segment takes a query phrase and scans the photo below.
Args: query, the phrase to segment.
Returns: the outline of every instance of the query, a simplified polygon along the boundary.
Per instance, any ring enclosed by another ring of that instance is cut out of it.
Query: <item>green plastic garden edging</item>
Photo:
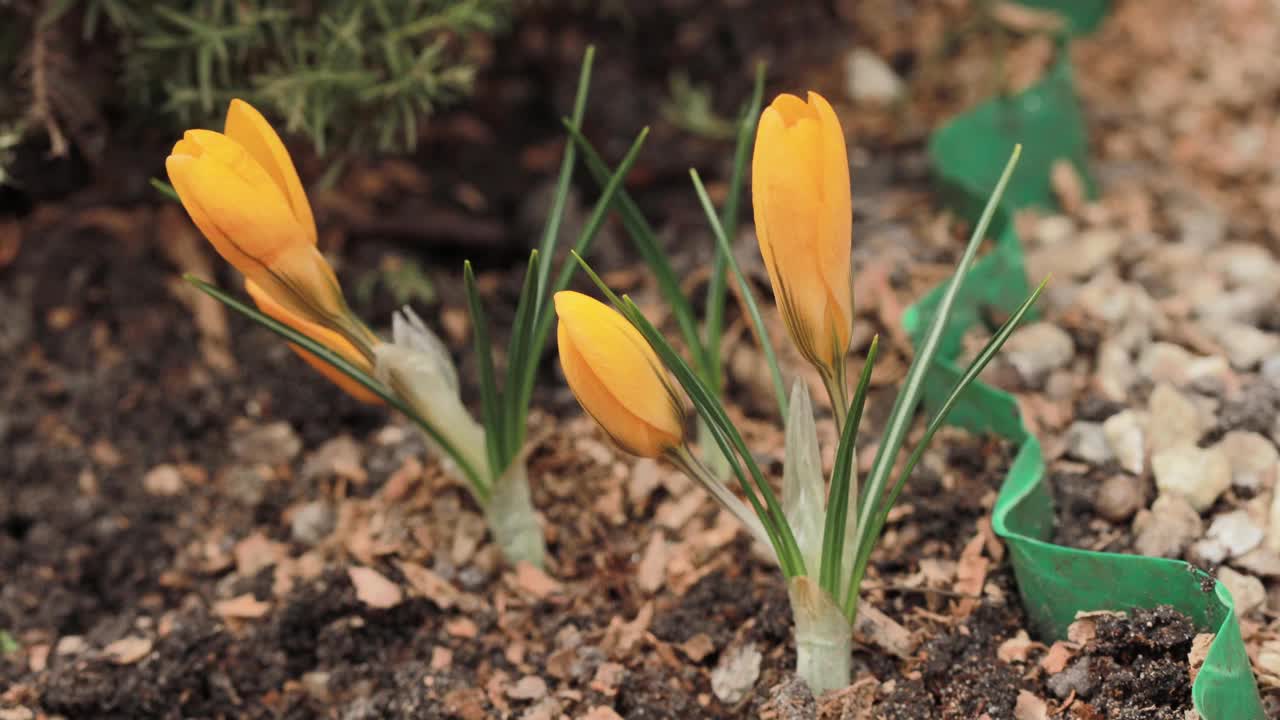
[[[1078,611],[1147,609],[1164,603],[1173,606],[1215,637],[1191,690],[1195,708],[1205,720],[1263,720],[1263,710],[1229,591],[1209,575],[1182,561],[1082,550],[1051,544],[1054,514],[1040,443],[1024,426],[1014,396],[976,381],[952,410],[948,422],[976,432],[993,432],[1019,446],[993,511],[993,530],[1007,545],[1023,603],[1034,631],[1041,637],[1062,639]],[[1069,159],[1086,179],[1084,125],[1073,88],[1068,54],[1062,51],[1056,64],[1038,84],[1018,95],[991,100],[960,116],[934,134],[928,148],[945,202],[971,221],[975,219],[1015,143],[1024,144],[1022,159],[993,227],[994,248],[976,263],[966,279],[941,346],[940,361],[926,380],[925,406],[937,407],[961,373],[954,361],[960,353],[962,335],[977,323],[992,323],[1018,306],[1030,292],[1021,244],[1011,221],[1011,211],[1027,207],[1053,207],[1053,194],[1047,177],[1057,159]],[[902,324],[918,343],[943,289],[939,287],[905,312]],[[1022,1],[1040,7],[1053,4],[1052,0]]]

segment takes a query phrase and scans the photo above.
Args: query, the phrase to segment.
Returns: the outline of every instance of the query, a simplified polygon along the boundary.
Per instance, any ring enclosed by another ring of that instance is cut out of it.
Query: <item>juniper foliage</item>
[[[114,96],[127,100],[126,111],[160,116],[176,127],[215,126],[230,97],[243,97],[284,123],[288,130],[307,136],[318,151],[412,150],[422,121],[438,108],[469,93],[486,36],[501,31],[509,22],[514,0],[165,0],[157,3],[146,0],[0,0],[0,17],[9,15],[27,30],[16,35],[27,42],[0,43],[0,55],[8,55],[20,67],[28,65],[36,50],[109,46],[116,61]],[[36,120],[51,132],[76,122],[60,107],[37,107],[37,83],[19,81],[2,114]],[[58,85],[63,96],[74,91],[74,75]],[[40,67],[33,67],[26,77],[39,79]]]

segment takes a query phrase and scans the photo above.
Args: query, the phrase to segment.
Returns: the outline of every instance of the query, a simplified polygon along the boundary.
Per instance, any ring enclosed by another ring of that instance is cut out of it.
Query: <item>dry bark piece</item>
[[[404,598],[400,587],[373,569],[361,566],[348,567],[348,575],[356,591],[357,599],[371,607],[379,609],[387,609],[400,604]]]
[[[626,668],[621,664],[614,662],[605,662],[598,667],[590,684],[590,688],[609,697],[616,695],[626,674]]]
[[[1031,650],[1045,647],[1040,643],[1031,640],[1026,630],[1020,629],[1015,636],[1001,643],[997,650],[997,657],[1004,662],[1008,663],[1015,662],[1026,662]]]
[[[911,632],[861,597],[858,601],[857,614],[853,629],[865,640],[901,658],[909,657],[918,644]]]
[[[463,639],[474,639],[478,634],[478,629],[475,623],[470,618],[464,617],[459,617],[445,622],[445,630],[449,635]]]
[[[412,590],[421,596],[429,600],[441,609],[450,609],[456,605],[460,596],[459,591],[448,581],[434,572],[418,564],[407,561],[398,561],[397,566],[408,582]]]
[[[1075,655],[1076,650],[1072,645],[1062,641],[1056,641],[1050,647],[1044,658],[1040,662],[1040,666],[1046,673],[1053,675],[1063,671]]]
[[[699,663],[715,651],[715,646],[710,636],[705,633],[697,633],[678,646],[683,653],[694,663]]]
[[[138,662],[150,654],[153,647],[153,641],[147,637],[129,636],[116,641],[106,646],[103,652],[109,661],[117,665],[130,665]]]
[[[485,708],[485,695],[483,691],[477,688],[458,688],[447,693],[444,698],[445,709],[451,716],[455,716],[465,720],[485,720],[490,716]]]
[[[966,545],[962,551],[956,570],[956,581],[953,588],[956,593],[972,597],[961,598],[957,604],[955,615],[960,618],[968,617],[978,605],[980,601],[978,597],[981,593],[991,561],[983,553],[988,540],[980,530]]]
[[[255,575],[260,571],[275,564],[288,556],[287,545],[270,540],[264,533],[255,532],[236,543],[233,553],[238,574],[247,577]]]
[[[617,615],[612,618],[599,647],[607,654],[614,657],[623,657],[629,654],[637,645],[647,632],[654,616],[654,604],[651,600],[643,606],[632,621],[627,622]]]
[[[538,700],[547,695],[547,684],[542,678],[535,675],[526,675],[507,689],[508,697],[518,700]]]
[[[562,588],[561,584],[539,568],[526,561],[521,561],[516,568],[516,581],[519,588],[529,594],[540,600],[544,600],[551,596],[560,592]]]
[[[1124,617],[1126,613],[1114,611],[1082,611],[1076,613],[1076,619],[1068,628],[1068,640],[1081,647],[1096,638],[1097,628],[1097,619],[1104,617]]]
[[[1049,720],[1049,708],[1047,702],[1041,698],[1025,690],[1021,690],[1018,695],[1014,711],[1014,720]]]
[[[148,494],[160,497],[172,497],[180,494],[184,487],[183,477],[177,468],[170,464],[161,464],[148,471],[143,478],[143,487]]]
[[[219,601],[214,604],[214,609],[217,614],[227,619],[255,619],[263,617],[270,610],[270,603],[257,600],[252,593],[246,593],[227,600]]]
[[[648,594],[653,594],[661,588],[664,582],[668,555],[667,550],[667,543],[661,530],[655,530],[644,550],[636,571],[636,581],[641,590]]]
[[[1207,656],[1210,647],[1216,635],[1212,633],[1202,633],[1197,635],[1193,638],[1191,648],[1188,655],[1189,673],[1189,682],[1194,682]]]

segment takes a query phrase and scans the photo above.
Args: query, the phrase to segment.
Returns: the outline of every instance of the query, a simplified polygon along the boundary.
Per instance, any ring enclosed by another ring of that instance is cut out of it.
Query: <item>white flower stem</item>
[[[831,690],[847,687],[851,683],[852,627],[833,598],[808,576],[797,576],[789,582],[788,593],[793,611],[797,657],[796,674],[808,684],[815,697]]]
[[[540,568],[544,565],[545,547],[544,538],[533,507],[528,482],[528,473],[523,458],[517,457],[501,477],[495,479],[485,511],[494,538],[507,560],[513,564],[525,560]]]
[[[768,534],[760,518],[755,514],[754,510],[737,497],[725,484],[716,479],[708,469],[692,455],[687,446],[669,449],[665,456],[692,479],[700,483],[720,505],[731,512],[756,540],[761,542],[767,547],[773,547]]]
[[[699,416],[696,425],[696,434],[702,462],[714,478],[723,483],[729,479],[732,471],[729,462],[716,442],[704,420]]]

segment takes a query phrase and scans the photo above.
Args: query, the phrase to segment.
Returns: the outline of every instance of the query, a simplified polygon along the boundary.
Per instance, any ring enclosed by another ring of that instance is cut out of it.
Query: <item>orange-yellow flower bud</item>
[[[683,419],[680,405],[674,396],[659,358],[640,333],[620,314],[596,300],[578,292],[560,291],[553,297],[559,321],[557,333],[561,365],[571,389],[582,406],[624,450],[642,457],[657,457],[666,450],[681,445],[683,436]]]
[[[278,303],[251,280],[245,279],[245,289],[263,313],[303,334],[337,353],[353,365],[372,376],[373,368],[372,363],[346,339],[337,333],[294,314]],[[290,342],[290,347],[306,362],[347,393],[360,402],[373,405],[382,404],[383,400],[362,385],[312,353]]]
[[[347,310],[335,275],[316,247],[316,230],[312,212],[291,159],[277,134],[257,111],[241,100],[231,101],[223,133],[207,130],[189,130],[175,145],[165,164],[170,179],[189,215],[218,252],[265,293],[295,314],[316,321],[345,317]]]
[[[757,236],[776,299],[792,339],[806,359],[830,373],[842,367],[852,334],[851,231],[852,219],[849,168],[843,131],[832,108],[822,96],[810,91],[807,102],[789,94],[779,95],[762,113],[758,126],[752,166],[752,194]]]

